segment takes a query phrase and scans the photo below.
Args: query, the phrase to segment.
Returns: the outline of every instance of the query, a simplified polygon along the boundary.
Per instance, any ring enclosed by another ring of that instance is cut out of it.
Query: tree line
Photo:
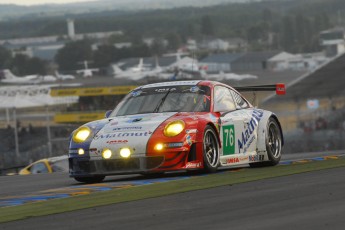
[[[320,51],[319,36],[320,31],[331,28],[344,22],[345,8],[345,0],[290,0],[288,1],[266,1],[247,3],[236,3],[200,8],[187,7],[167,10],[152,10],[136,12],[109,11],[105,12],[79,15],[70,15],[63,17],[51,17],[46,19],[16,20],[0,23],[0,37],[4,38],[13,37],[43,36],[50,35],[61,35],[66,34],[66,17],[75,19],[77,33],[88,33],[93,32],[123,30],[125,37],[114,37],[103,45],[96,51],[91,51],[88,47],[88,41],[67,43],[64,49],[57,54],[56,60],[62,69],[73,69],[77,67],[76,60],[80,61],[87,59],[94,61],[94,65],[105,66],[110,62],[128,57],[157,55],[167,50],[172,50],[186,42],[189,37],[200,41],[210,38],[241,38],[249,42],[249,50],[283,50],[294,53],[301,52],[313,52]],[[131,41],[134,47],[118,49],[112,46],[110,42],[122,42]],[[148,47],[141,42],[143,37],[155,37],[152,47]],[[164,39],[168,40],[169,47],[165,47],[161,44]],[[71,53],[67,49],[76,50],[85,47],[83,51]]]

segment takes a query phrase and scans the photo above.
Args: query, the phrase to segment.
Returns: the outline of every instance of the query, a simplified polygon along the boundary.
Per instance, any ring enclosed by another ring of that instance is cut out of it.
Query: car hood
[[[141,155],[145,153],[146,149],[146,145],[149,139],[152,135],[156,128],[166,120],[176,114],[176,112],[171,112],[169,113],[158,113],[150,114],[132,115],[119,117],[115,117],[106,124],[104,126],[93,138],[90,145],[90,156],[97,157],[101,157],[101,151],[106,148],[111,150],[117,152],[124,147],[128,147],[132,149],[134,155]]]

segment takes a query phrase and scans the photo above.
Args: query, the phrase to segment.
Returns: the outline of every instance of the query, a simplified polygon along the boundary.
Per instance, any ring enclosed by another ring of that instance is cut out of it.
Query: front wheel
[[[220,157],[219,145],[217,136],[214,130],[211,126],[207,125],[205,129],[203,140],[203,152],[204,164],[204,168],[206,172],[216,172],[219,165]]]
[[[278,164],[281,158],[282,148],[282,133],[280,128],[277,122],[274,118],[271,117],[268,122],[267,126],[266,137],[266,147],[267,155],[269,159],[269,161],[253,163],[250,163],[251,168],[252,167],[273,166]]]
[[[74,177],[75,180],[79,182],[90,184],[95,183],[99,183],[103,181],[105,177],[106,176],[94,176],[90,177]]]

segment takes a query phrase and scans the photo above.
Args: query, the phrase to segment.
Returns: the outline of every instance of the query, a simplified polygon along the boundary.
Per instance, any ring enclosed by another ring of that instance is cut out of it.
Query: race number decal
[[[222,126],[223,130],[223,155],[230,155],[235,153],[235,132],[234,125],[225,125],[227,126]]]

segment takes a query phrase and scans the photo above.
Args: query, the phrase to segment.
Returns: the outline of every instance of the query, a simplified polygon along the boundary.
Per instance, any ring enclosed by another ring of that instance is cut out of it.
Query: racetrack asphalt
[[[11,196],[20,196],[46,190],[53,189],[57,189],[77,185],[81,185],[81,183],[76,182],[73,178],[69,178],[68,173],[55,173],[51,174],[40,174],[20,176],[19,175],[11,176],[0,176],[0,182],[1,186],[0,191],[0,198]],[[288,161],[293,160],[306,159],[316,157],[326,156],[333,155],[343,155],[345,151],[332,151],[334,152],[314,153],[292,154],[283,154],[282,161]],[[139,175],[134,174],[132,175],[126,175],[112,176],[106,177],[105,182],[111,182],[140,179],[146,179]]]
[[[281,230],[304,229],[322,230],[327,229],[344,229],[345,221],[344,217],[345,209],[345,167],[340,168],[318,171],[234,185],[177,194],[168,196],[99,207],[60,214],[31,218],[24,220],[0,224],[0,229],[20,230],[41,229],[119,229],[123,230],[136,229],[167,229],[277,229]]]

